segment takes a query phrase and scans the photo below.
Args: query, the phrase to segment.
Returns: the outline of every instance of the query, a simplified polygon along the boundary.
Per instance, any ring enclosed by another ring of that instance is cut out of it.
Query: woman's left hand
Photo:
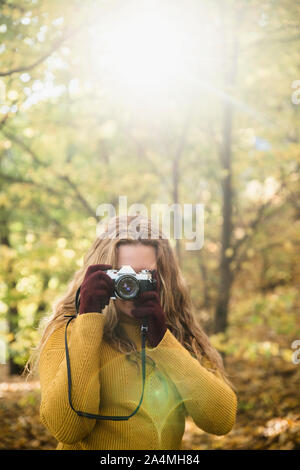
[[[166,322],[166,316],[160,304],[159,296],[157,290],[153,291],[148,291],[141,294],[140,297],[134,300],[135,308],[131,312],[134,317],[142,322],[143,318],[147,319],[148,328],[147,337],[151,347],[156,347],[162,339],[167,329]]]

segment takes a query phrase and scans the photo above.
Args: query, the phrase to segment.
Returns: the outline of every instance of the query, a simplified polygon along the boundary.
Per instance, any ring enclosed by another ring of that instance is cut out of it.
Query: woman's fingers
[[[93,312],[96,311],[103,310],[104,306],[108,305],[110,298],[113,293],[114,281],[103,270],[108,269],[112,266],[110,265],[98,264],[89,266],[82,284],[80,294],[80,306],[79,313]]]
[[[152,307],[148,308],[142,308],[144,309],[138,308],[132,309],[132,311],[131,312],[134,317],[138,319],[143,319],[141,318],[146,317],[154,315],[154,311]]]
[[[134,300],[134,303],[137,305],[143,304],[148,301],[152,301],[159,302],[159,298],[157,292],[153,291],[148,291],[143,293],[138,297],[138,298]]]
[[[96,264],[94,265],[90,265],[87,270],[86,273],[86,275],[89,275],[100,270],[100,271],[104,271],[112,268],[112,266],[111,265],[103,264]]]
[[[88,278],[84,280],[83,284],[86,285],[92,286],[96,288],[100,286],[105,284],[109,290],[111,290],[114,284],[113,280],[106,274],[102,271],[97,270],[91,274],[90,274]]]

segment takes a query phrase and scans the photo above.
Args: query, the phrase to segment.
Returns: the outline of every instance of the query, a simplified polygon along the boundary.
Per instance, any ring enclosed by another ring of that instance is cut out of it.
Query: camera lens
[[[137,280],[133,277],[129,276],[122,276],[117,282],[117,286],[116,284],[115,289],[118,295],[122,298],[126,300],[130,299],[135,298],[139,290],[139,284]]]

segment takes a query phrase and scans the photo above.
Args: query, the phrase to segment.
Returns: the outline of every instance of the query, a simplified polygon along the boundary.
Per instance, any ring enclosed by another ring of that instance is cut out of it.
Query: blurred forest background
[[[239,405],[236,425],[227,436],[215,436],[202,432],[188,418],[184,438],[184,449],[300,449],[300,358],[299,350],[300,212],[300,4],[291,0],[187,0],[183,2],[157,1],[0,0],[0,341],[1,345],[0,384],[0,449],[54,449],[57,443],[39,421],[40,390],[37,378],[26,381],[20,375],[32,349],[38,344],[40,320],[51,313],[53,301],[62,296],[95,236],[98,222],[97,207],[104,202],[117,207],[120,195],[126,195],[129,204],[205,204],[204,248],[188,252],[182,240],[171,240],[189,286],[198,320],[224,358],[225,366],[237,390]]]

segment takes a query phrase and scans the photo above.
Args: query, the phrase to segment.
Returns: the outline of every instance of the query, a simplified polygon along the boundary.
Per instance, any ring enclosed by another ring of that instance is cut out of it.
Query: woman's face
[[[135,271],[137,273],[143,269],[153,270],[157,268],[156,261],[156,255],[155,248],[152,246],[144,245],[140,244],[136,245],[127,244],[123,244],[118,247],[118,269],[125,265],[130,265]],[[115,304],[117,311],[124,313],[132,317],[131,311],[134,307],[134,301],[123,300],[116,297]]]

